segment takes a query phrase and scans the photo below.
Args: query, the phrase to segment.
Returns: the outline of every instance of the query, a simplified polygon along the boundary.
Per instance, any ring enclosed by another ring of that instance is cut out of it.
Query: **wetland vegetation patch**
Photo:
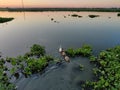
[[[120,84],[120,46],[115,46],[117,47],[106,49],[108,50],[101,51],[97,57],[97,58],[92,57],[93,60],[92,60],[94,63],[96,67],[96,68],[93,69],[93,73],[95,74],[96,78],[95,80],[91,81],[86,81],[85,85],[83,85],[85,90],[89,90],[87,89],[94,90],[104,90],[102,89],[107,90],[119,90]]]
[[[92,55],[92,47],[89,45],[84,45],[80,48],[74,49],[73,48],[69,48],[65,51],[67,55],[71,56],[72,57],[79,56],[83,56],[88,57]]]
[[[0,17],[0,23],[3,23],[8,22],[13,20],[15,18],[8,18]]]
[[[99,17],[99,15],[87,15],[91,18]]]
[[[80,84],[83,88],[83,90],[118,90],[120,86],[120,46],[116,46],[116,47],[101,51],[98,56],[95,57],[92,53],[92,47],[89,45],[84,45],[80,48],[75,49],[71,48],[70,48],[65,51],[67,55],[71,56],[69,57],[82,56],[87,57],[89,58],[91,63],[95,65],[94,69],[93,67],[93,71],[95,78],[91,81],[85,81]],[[0,90],[16,90],[15,85],[10,82],[10,79],[13,75],[17,80],[19,77],[19,72],[23,73],[23,74],[26,78],[31,76],[33,74],[41,73],[49,64],[50,61],[54,61],[54,59],[52,56],[46,55],[45,47],[42,46],[37,44],[35,44],[30,48],[30,52],[22,56],[19,56],[15,58],[13,57],[8,57],[4,59],[2,58],[0,58]],[[81,64],[79,64],[79,67],[80,71],[84,70],[84,66]],[[13,67],[9,68],[4,64],[8,63],[12,65],[12,66]],[[11,72],[9,76],[7,72]]]
[[[48,66],[49,62],[49,61],[53,60],[53,57],[48,55],[46,55],[45,50],[46,49],[42,46],[37,44],[35,44],[30,48],[30,52],[26,53],[25,55],[16,57],[17,58],[13,57],[6,57],[5,59],[1,58],[0,61],[0,90],[13,90],[15,89],[15,85],[10,82],[10,78],[14,77],[12,76],[16,77],[17,80],[19,77],[19,73],[22,73],[26,78],[33,74],[40,73]],[[10,64],[11,66],[12,67],[8,67],[4,64]]]
[[[71,17],[76,17],[81,18],[82,16],[76,14],[72,14]]]
[[[120,13],[118,13],[117,16],[120,17]]]

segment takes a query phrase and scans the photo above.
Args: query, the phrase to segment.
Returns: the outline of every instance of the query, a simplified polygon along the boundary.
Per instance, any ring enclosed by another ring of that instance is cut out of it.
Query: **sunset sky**
[[[120,7],[120,0],[23,0],[24,2],[25,7]],[[0,7],[20,7],[22,6],[21,3],[22,0],[0,0]]]

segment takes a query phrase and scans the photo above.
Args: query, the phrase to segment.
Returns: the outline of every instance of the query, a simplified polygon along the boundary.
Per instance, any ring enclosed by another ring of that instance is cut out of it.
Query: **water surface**
[[[117,17],[117,13],[107,12],[24,12],[26,13],[20,12],[0,12],[0,17],[4,16],[5,17],[12,17],[16,18],[12,21],[7,23],[1,24],[0,25],[0,51],[4,57],[9,56],[13,56],[22,55],[27,52],[28,52],[30,47],[35,43],[40,44],[46,47],[46,49],[47,53],[52,55],[56,57],[59,57],[58,48],[61,44],[63,48],[67,48],[71,47],[76,48],[81,46],[84,44],[89,44],[93,46],[94,54],[98,54],[98,52],[107,48],[115,46],[120,44],[120,17]],[[58,67],[59,66],[53,66],[48,69],[44,74],[37,77],[38,78],[32,77],[27,79],[23,78],[20,80],[15,82],[18,86],[18,90],[80,90],[79,82],[82,80],[92,80],[93,76],[92,71],[92,67],[94,67],[90,64],[88,59],[80,57],[74,59],[70,59],[73,60],[68,64],[64,62],[63,64]],[[83,64],[85,67],[85,71],[80,71],[79,68],[79,64]],[[88,15],[91,14],[100,15],[100,17],[93,18],[89,18]],[[68,16],[72,14],[77,14],[84,17],[80,18],[79,18]],[[51,21],[51,19],[52,18],[55,20]]]

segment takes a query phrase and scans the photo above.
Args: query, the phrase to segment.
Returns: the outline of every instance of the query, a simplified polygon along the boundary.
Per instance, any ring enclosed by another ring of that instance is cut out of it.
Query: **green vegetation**
[[[93,56],[90,56],[89,60],[90,58],[90,62],[96,62],[97,61],[97,57],[96,57],[92,55]]]
[[[120,16],[120,13],[118,13],[117,16]]]
[[[15,18],[6,18],[0,17],[0,23],[4,23],[12,20]]]
[[[31,53],[34,55],[40,56],[41,54],[43,56],[45,53],[45,48],[43,46],[36,44],[34,44],[31,48]]]
[[[21,71],[25,76],[26,77],[27,77],[32,74],[39,73],[47,66],[49,61],[53,60],[53,57],[46,55],[45,54],[45,48],[43,46],[36,44],[35,44],[30,48],[30,52],[27,53],[23,56],[19,56],[16,58],[8,58],[7,56],[6,60],[9,64],[10,62],[12,66],[15,66],[10,70],[11,74],[15,76],[17,74],[15,74],[18,70],[22,70]],[[37,58],[33,57],[36,56],[37,56]]]
[[[85,65],[80,64],[79,66],[81,71],[83,70],[84,66]]]
[[[83,45],[82,47],[74,50],[73,48],[70,48],[65,51],[67,55],[72,56],[70,57],[81,56],[85,56],[90,57],[92,54],[92,50],[91,46],[87,45]]]
[[[27,53],[23,56],[19,56],[15,58],[13,57],[8,57],[4,60],[5,59],[0,59],[0,90],[15,90],[15,85],[11,83],[9,77],[13,76],[16,77],[17,80],[19,77],[19,72],[23,73],[23,74],[26,78],[31,75],[33,74],[40,73],[49,65],[49,61],[53,60],[53,57],[46,55],[45,54],[45,48],[43,46],[36,44],[35,44],[30,48],[30,52]],[[8,67],[4,66],[6,62],[12,65],[12,67],[8,69]],[[8,77],[6,72],[10,72],[11,75]],[[38,57],[35,57],[36,56]]]
[[[26,64],[28,65],[24,68],[24,74],[28,76],[29,75],[37,73],[41,73],[39,72],[43,71],[44,68],[45,70],[45,68],[48,64],[49,61],[54,59],[50,56],[43,56],[43,57],[36,59],[30,58],[26,60]]]
[[[99,15],[89,15],[90,19],[91,18],[99,17]]]
[[[120,84],[120,46],[117,46],[113,48],[110,48],[104,51],[101,51],[97,57],[93,56],[92,54],[92,50],[91,46],[87,45],[84,45],[80,48],[76,49],[70,48],[65,51],[66,53],[67,54],[72,57],[79,56],[85,56],[90,58],[90,62],[94,62],[92,63],[95,64],[95,68],[93,68],[93,72],[96,78],[91,81],[86,81],[84,84],[82,83],[84,90],[119,90]],[[49,64],[50,61],[54,61],[59,62],[61,61],[58,59],[56,60],[52,57],[45,54],[45,49],[43,46],[36,44],[35,44],[30,48],[30,52],[29,52],[23,56],[19,56],[15,58],[14,57],[10,58],[8,57],[5,59],[0,58],[0,90],[15,90],[15,85],[10,82],[10,79],[6,72],[10,72],[11,76],[13,76],[13,74],[16,78],[17,80],[19,77],[19,72],[17,71],[21,71],[25,77],[28,77],[33,74],[40,73],[45,70],[45,69]],[[12,68],[9,68],[5,66],[6,62],[12,65]],[[84,67],[81,63],[79,66],[80,70],[83,70],[84,68]]]
[[[92,89],[93,90],[119,90],[120,88],[120,46],[116,46],[116,47],[108,49],[105,51],[100,52],[99,56],[97,58],[95,63],[97,67],[94,69],[93,70],[95,75],[97,79],[91,82],[87,81],[86,83],[86,87],[88,87]],[[91,59],[95,60],[94,58]]]
[[[4,59],[0,59],[0,90],[15,90],[15,88],[14,84],[10,83],[9,79],[6,72],[7,68],[7,67],[4,66],[5,62],[5,60]]]
[[[94,69],[93,67],[93,72],[95,76],[96,80],[95,78],[93,81],[86,81],[85,84],[82,85],[84,89],[85,90],[119,90],[120,84],[120,46],[117,46],[113,48],[108,49],[104,51],[101,51],[99,55],[98,56],[98,57],[93,56],[91,52],[92,50],[90,46],[89,45],[85,45],[81,48],[79,48],[74,50],[73,48],[69,48],[66,52],[69,56],[75,57],[76,55],[78,56],[80,55],[85,56],[89,56],[90,60],[90,62],[93,62],[94,63],[96,67]],[[80,64],[79,66],[82,71],[84,66]]]
[[[45,54],[45,47],[42,46],[37,44],[35,44],[30,48],[30,52],[26,53],[25,56],[25,57],[36,56],[41,57],[39,56],[44,56]]]

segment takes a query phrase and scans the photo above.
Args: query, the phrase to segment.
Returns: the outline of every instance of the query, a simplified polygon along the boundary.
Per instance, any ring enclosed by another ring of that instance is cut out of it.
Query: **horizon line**
[[[120,8],[120,7],[23,7],[26,8],[109,8],[107,9],[112,8]],[[24,8],[22,7],[0,7],[1,8]]]

